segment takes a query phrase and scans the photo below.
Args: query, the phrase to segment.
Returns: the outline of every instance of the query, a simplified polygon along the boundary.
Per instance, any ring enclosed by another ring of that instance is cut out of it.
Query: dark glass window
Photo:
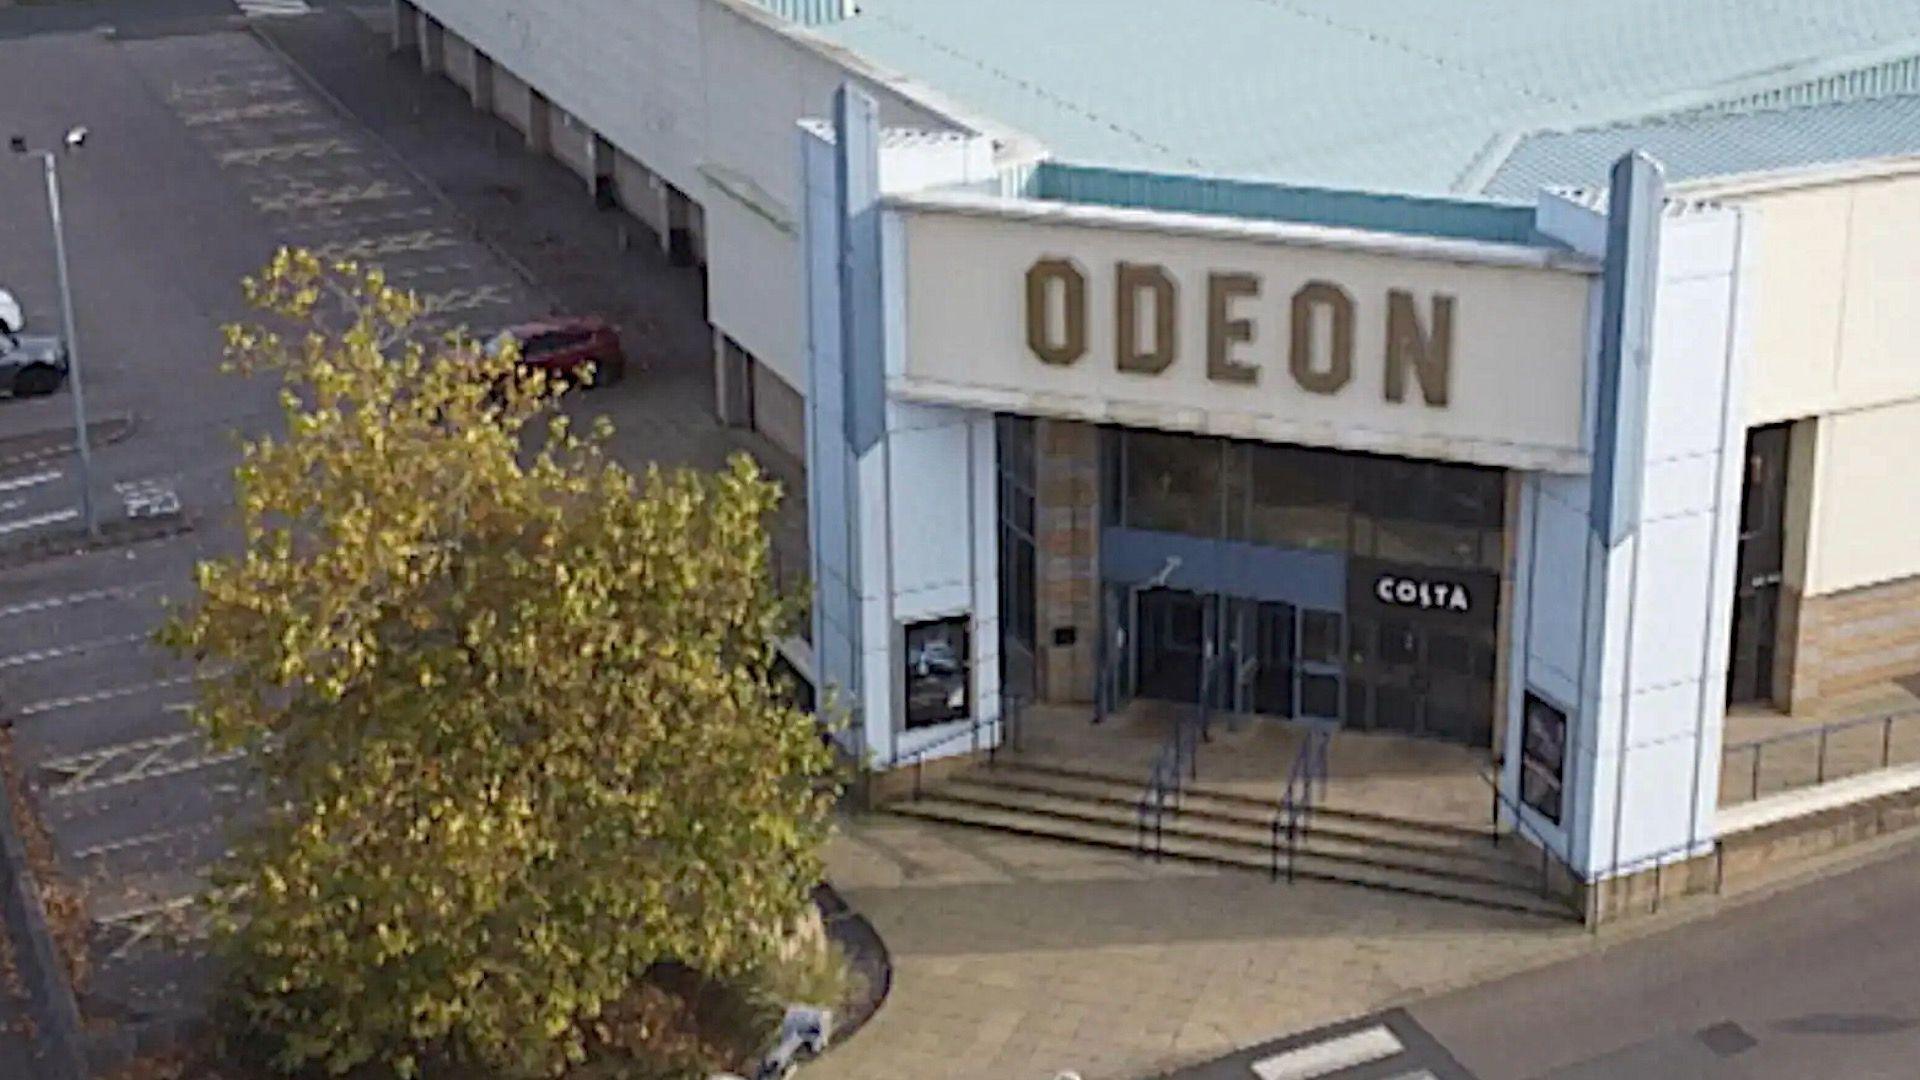
[[[1307,674],[1300,679],[1301,711],[1306,716],[1331,718],[1341,715],[1341,683],[1339,677],[1331,675]]]
[[[1342,649],[1341,636],[1342,617],[1339,613],[1316,610],[1302,610],[1301,617],[1300,655],[1303,661],[1313,663],[1339,663]]]
[[[963,616],[910,624],[905,629],[904,665],[906,705],[905,725],[909,730],[965,718],[971,713],[970,691],[969,620]]]
[[[1125,525],[1134,528],[1215,537],[1220,525],[1219,487],[1222,452],[1220,440],[1135,430],[1125,432]]]
[[[1295,447],[1256,445],[1249,452],[1250,488],[1245,532],[1236,536],[1264,545],[1320,550],[1343,550],[1348,542],[1351,489],[1351,457],[1335,453]]]
[[[1566,742],[1568,733],[1566,713],[1529,692],[1525,699],[1521,762],[1521,798],[1525,804],[1556,824],[1561,820]]]
[[[1417,663],[1419,659],[1418,652],[1419,636],[1413,628],[1404,622],[1388,621],[1380,625],[1379,659],[1384,663],[1407,665]]]

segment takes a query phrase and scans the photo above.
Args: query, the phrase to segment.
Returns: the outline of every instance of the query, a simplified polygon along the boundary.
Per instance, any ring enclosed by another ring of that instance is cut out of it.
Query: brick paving
[[[849,823],[828,851],[830,875],[847,899],[872,921],[891,949],[895,971],[892,997],[864,1031],[809,1071],[825,1080],[1049,1080],[1065,1068],[1094,1080],[1152,1076],[1249,1045],[1590,947],[1592,937],[1574,925],[1343,886],[1271,883],[1256,875],[1181,868],[1080,849],[872,815]]]

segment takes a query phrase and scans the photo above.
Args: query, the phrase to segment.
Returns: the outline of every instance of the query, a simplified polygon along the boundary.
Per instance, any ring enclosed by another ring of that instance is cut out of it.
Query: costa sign
[[[1383,573],[1376,578],[1373,589],[1375,597],[1381,603],[1391,606],[1465,613],[1472,611],[1472,598],[1466,586],[1457,582],[1423,579]]]
[[[1301,389],[1319,395],[1337,395],[1353,381],[1357,362],[1355,321],[1372,317],[1384,325],[1384,349],[1370,361],[1383,367],[1382,391],[1385,401],[1399,403],[1416,396],[1427,407],[1446,408],[1452,391],[1455,296],[1390,287],[1381,295],[1358,297],[1337,281],[1314,278],[1283,297],[1268,297],[1261,274],[1213,270],[1184,283],[1163,264],[1116,261],[1109,297],[1091,296],[1086,271],[1073,259],[1051,255],[1034,261],[1025,274],[1025,330],[1028,352],[1043,364],[1064,368],[1081,363],[1090,353],[1089,319],[1102,316],[1112,319],[1113,369],[1139,376],[1158,376],[1197,350],[1203,355],[1207,380],[1251,388],[1280,371]],[[1198,289],[1204,296],[1205,326],[1195,328],[1181,325],[1182,289]],[[1260,348],[1260,325],[1270,322],[1284,328],[1273,337],[1281,347]]]

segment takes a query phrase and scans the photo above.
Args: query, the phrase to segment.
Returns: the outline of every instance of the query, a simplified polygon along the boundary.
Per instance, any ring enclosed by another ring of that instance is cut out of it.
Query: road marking
[[[312,249],[317,256],[329,260],[353,259],[362,260],[404,253],[422,253],[458,245],[464,242],[456,235],[439,227],[364,237],[318,245]]]
[[[1376,1025],[1343,1036],[1303,1046],[1256,1061],[1250,1067],[1253,1074],[1263,1080],[1308,1080],[1390,1057],[1404,1051],[1404,1045],[1385,1025]]]
[[[35,702],[21,708],[17,715],[23,718],[32,717],[79,706],[134,696],[156,690],[190,684],[196,679],[192,674],[165,679],[155,680],[83,694],[60,697]]]
[[[0,670],[76,655],[81,655],[93,650],[120,644],[146,640],[148,636],[145,632],[92,640],[68,645],[28,651],[0,657]]]
[[[157,580],[125,586],[101,588],[8,605],[0,608],[0,618],[12,617],[111,599],[121,599],[157,588],[161,585]]]
[[[280,17],[302,15],[310,13],[312,9],[304,0],[237,0],[237,5],[243,14],[252,17]]]
[[[283,77],[273,78],[245,78],[229,81],[189,84],[174,84],[169,91],[169,100],[178,103],[191,99],[203,99],[227,95],[249,98],[257,97],[268,91],[294,92],[297,88],[293,80]]]
[[[160,830],[90,846],[73,851],[70,856],[77,860],[96,858],[111,854],[162,843],[166,841],[209,832],[220,824],[216,821],[206,821],[192,825]]]
[[[506,286],[489,284],[467,289],[458,288],[436,293],[428,293],[421,296],[421,315],[428,317],[490,305],[507,305],[513,302]]]
[[[64,777],[48,790],[51,796],[69,796],[213,767],[240,759],[246,755],[245,749],[214,751],[206,750],[203,736],[198,731],[177,734],[119,744],[41,763],[41,768]]]
[[[273,144],[265,146],[222,151],[217,156],[222,166],[256,166],[336,155],[351,155],[360,153],[360,149],[347,139],[335,137]]]
[[[180,118],[186,125],[195,127],[229,123],[267,118],[301,116],[308,114],[311,108],[308,102],[300,97],[276,101],[269,101],[183,113]]]
[[[29,476],[0,480],[0,492],[9,492],[43,484],[59,478],[64,474],[62,470],[46,470]]]
[[[413,193],[408,188],[382,180],[375,180],[365,184],[351,184],[329,189],[298,191],[271,196],[253,196],[253,203],[263,211],[280,212],[327,207],[353,203],[408,197]]]
[[[80,516],[79,509],[67,509],[4,522],[0,522],[0,535],[37,528],[72,520]]]
[[[197,904],[199,896],[192,894],[138,907],[94,920],[100,927],[126,929],[128,936],[107,956],[109,960],[123,958],[137,946],[157,934],[171,922],[181,922],[183,913]],[[204,913],[194,924],[185,927],[183,935],[190,939],[196,939],[205,935],[211,920],[211,914]]]
[[[127,516],[131,518],[160,517],[180,513],[181,504],[177,493],[173,486],[164,480],[148,479],[144,480],[115,483],[114,488],[121,495]]]
[[[26,499],[8,499],[10,500],[0,501],[0,511],[8,511],[16,509],[26,504]]]

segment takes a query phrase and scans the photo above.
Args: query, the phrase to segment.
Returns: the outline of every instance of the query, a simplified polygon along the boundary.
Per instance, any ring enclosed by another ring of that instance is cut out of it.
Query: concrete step
[[[1476,845],[1491,848],[1489,829],[1402,817],[1354,807],[1321,804],[1314,807],[1315,819],[1326,824],[1337,820],[1354,829],[1362,829],[1384,841],[1451,847]],[[1145,775],[1126,775],[1003,756],[988,770],[974,770],[970,775],[1038,777],[1071,785],[1074,790],[1098,790],[1137,801],[1145,787]],[[1283,779],[1274,781],[1272,798],[1257,797],[1211,785],[1203,779],[1184,786],[1182,799],[1227,814],[1250,814],[1262,821],[1273,812],[1282,793]]]
[[[1483,838],[1468,844],[1448,847],[1404,843],[1345,828],[1339,820],[1314,817],[1300,841],[1300,853],[1341,863],[1405,872],[1439,880],[1529,891],[1538,889],[1538,869],[1517,865]],[[1027,813],[1061,822],[1130,827],[1138,834],[1143,821],[1136,801],[1021,782],[1011,778],[976,774],[956,778],[934,792],[947,801],[997,810]],[[1178,811],[1161,816],[1160,835],[1227,845],[1271,860],[1274,843],[1272,807],[1261,819],[1242,813],[1220,813],[1195,801],[1184,801]]]
[[[1358,863],[1317,854],[1301,854],[1291,871],[1294,878],[1352,885],[1552,919],[1573,920],[1578,916],[1567,904],[1510,886],[1481,884],[1438,878],[1411,870]],[[887,804],[884,811],[898,816],[1028,838],[1061,842],[1137,855],[1135,828],[1129,825],[1059,819],[1022,811],[995,808],[929,794],[918,800]],[[1164,859],[1274,875],[1269,854],[1228,842],[1169,834],[1157,854]]]

